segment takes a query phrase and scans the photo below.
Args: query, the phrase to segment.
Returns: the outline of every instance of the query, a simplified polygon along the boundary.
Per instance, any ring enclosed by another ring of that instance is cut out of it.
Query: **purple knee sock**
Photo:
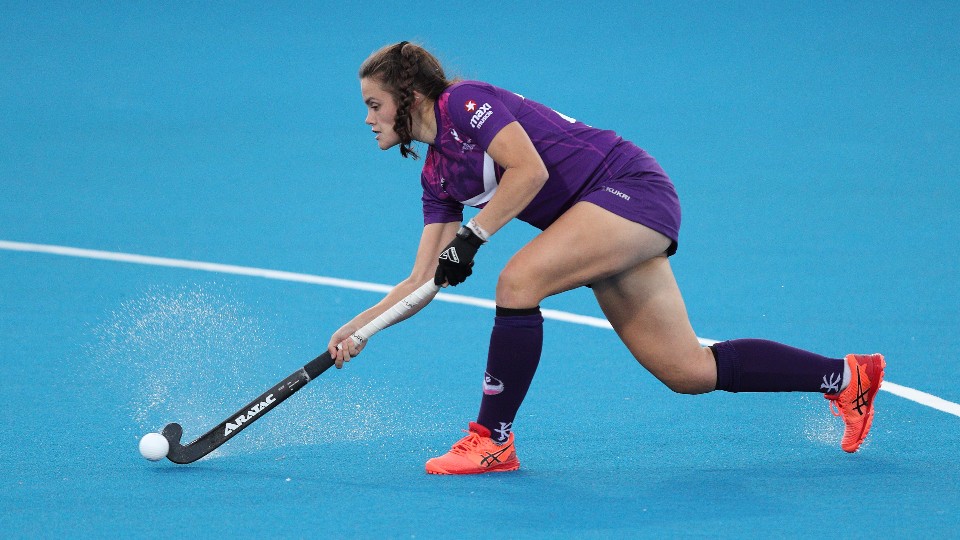
[[[491,337],[483,388],[483,395],[477,422],[490,430],[495,441],[502,442],[508,438],[514,419],[531,383],[539,363],[543,341],[543,320],[539,307],[527,309],[512,309],[497,307],[497,314]]]
[[[717,389],[732,392],[772,392],[795,391],[833,393],[839,391],[844,372],[844,360],[824,357],[820,355],[771,341],[752,339],[739,339],[717,343],[711,346],[717,363]]]

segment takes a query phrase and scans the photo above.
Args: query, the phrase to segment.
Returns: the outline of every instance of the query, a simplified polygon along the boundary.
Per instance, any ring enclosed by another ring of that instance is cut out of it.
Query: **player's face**
[[[385,150],[397,145],[401,142],[394,129],[397,107],[393,96],[381,86],[379,82],[369,78],[362,78],[361,83],[361,91],[364,102],[367,107],[366,124],[371,126],[380,149]]]

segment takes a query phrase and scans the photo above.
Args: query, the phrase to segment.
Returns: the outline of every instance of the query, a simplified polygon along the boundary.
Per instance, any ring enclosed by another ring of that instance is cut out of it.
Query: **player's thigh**
[[[716,367],[711,351],[701,346],[690,323],[684,303],[667,257],[659,256],[643,262],[635,267],[616,275],[608,277],[593,284],[593,290],[605,315],[635,358],[650,372],[674,391],[685,393],[699,393],[713,391],[716,383]]]
[[[506,307],[531,307],[547,296],[588,284],[618,273],[665,252],[672,240],[647,227],[626,219],[588,202],[579,202],[549,227],[514,255],[501,273],[497,288],[497,304]]]

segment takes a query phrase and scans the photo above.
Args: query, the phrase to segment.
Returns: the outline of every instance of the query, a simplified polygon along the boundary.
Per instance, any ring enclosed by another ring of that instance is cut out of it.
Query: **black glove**
[[[436,271],[434,283],[439,286],[446,282],[453,287],[461,283],[472,273],[473,260],[479,247],[483,244],[483,240],[467,227],[461,227],[453,241],[443,250],[439,257],[439,263]]]

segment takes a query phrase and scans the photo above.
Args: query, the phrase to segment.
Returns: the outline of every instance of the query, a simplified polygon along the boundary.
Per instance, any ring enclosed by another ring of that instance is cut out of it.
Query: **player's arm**
[[[487,152],[495,162],[504,169],[497,191],[484,208],[473,219],[487,234],[492,235],[522,211],[534,198],[548,179],[548,171],[534,145],[526,132],[516,120],[502,128],[494,137],[487,148]]]
[[[457,285],[465,280],[472,272],[473,259],[480,245],[528,206],[546,182],[549,175],[545,165],[527,133],[516,120],[500,129],[487,147],[487,152],[495,162],[504,169],[496,192],[486,205],[443,250],[435,276],[435,282],[438,286]]]
[[[427,224],[423,230],[412,270],[409,276],[395,286],[381,301],[358,315],[342,327],[332,336],[328,345],[328,349],[334,359],[338,368],[342,367],[343,363],[359,353],[364,344],[358,346],[350,337],[356,330],[374,319],[428,281],[434,278],[438,257],[441,251],[454,237],[460,226],[459,222]],[[432,297],[406,313],[398,322],[412,316],[429,303]]]

